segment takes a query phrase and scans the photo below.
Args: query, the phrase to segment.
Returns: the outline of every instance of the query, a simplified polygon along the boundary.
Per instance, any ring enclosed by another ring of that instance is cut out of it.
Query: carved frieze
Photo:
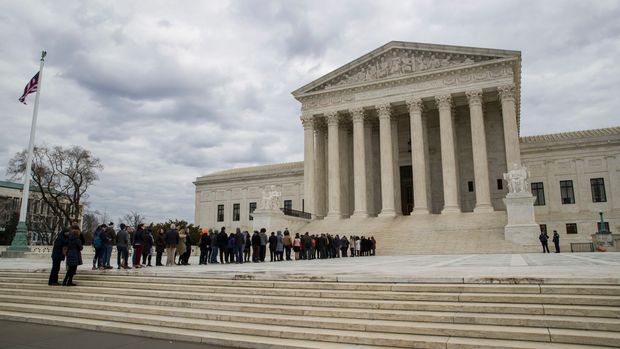
[[[431,71],[449,67],[470,65],[476,63],[496,59],[502,57],[470,55],[442,52],[403,49],[393,49],[362,64],[316,87],[311,91],[327,90],[336,87],[397,77],[415,73]]]

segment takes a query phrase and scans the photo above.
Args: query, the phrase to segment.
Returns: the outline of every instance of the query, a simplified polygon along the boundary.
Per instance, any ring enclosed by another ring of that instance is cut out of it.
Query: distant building
[[[57,231],[62,227],[71,224],[66,218],[54,215],[53,210],[42,200],[41,195],[37,188],[31,185],[27,213],[27,224],[29,231],[28,240],[30,244],[45,244],[49,243],[50,232]],[[4,232],[13,215],[18,214],[21,206],[21,201],[23,184],[6,181],[0,181],[0,232]],[[78,221],[82,222],[82,214],[83,208],[80,206],[80,213]],[[68,202],[62,205],[68,205]]]

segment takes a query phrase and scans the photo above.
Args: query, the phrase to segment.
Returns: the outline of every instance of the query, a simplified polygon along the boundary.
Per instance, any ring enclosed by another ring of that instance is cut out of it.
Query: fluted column
[[[339,116],[337,112],[331,112],[326,115],[328,126],[328,181],[329,185],[328,202],[328,217],[337,218],[342,218],[341,207],[341,192],[340,169],[340,163],[339,126]]]
[[[510,170],[515,164],[520,167],[521,163],[520,154],[519,135],[518,130],[516,110],[515,89],[514,85],[498,86],[499,95],[501,100],[504,134],[507,170]]]
[[[441,213],[449,213],[460,212],[460,206],[458,202],[458,187],[456,169],[456,163],[454,137],[454,133],[452,115],[452,99],[450,95],[444,95],[442,96],[437,96],[436,99],[439,111],[440,127],[440,135],[443,181],[444,207]]]
[[[380,133],[380,153],[381,175],[381,187],[382,209],[379,215],[382,216],[395,216],[394,176],[394,162],[392,138],[391,112],[391,105],[387,103],[378,106]]]
[[[302,115],[301,119],[304,130],[304,199],[306,210],[312,214],[316,213],[315,199],[314,198],[316,188],[315,187],[315,168],[314,129],[314,119],[312,115]]]
[[[469,102],[472,145],[475,184],[476,202],[474,212],[489,212],[493,211],[490,195],[489,177],[485,127],[482,105],[482,90],[478,89],[465,92]]]
[[[422,113],[424,105],[422,100],[418,98],[413,98],[407,101],[407,105],[410,117],[411,144],[413,184],[414,203],[413,214],[429,214],[428,206],[427,187],[426,152],[424,142],[424,133],[422,117]]]
[[[365,116],[363,108],[356,108],[351,110],[353,125],[353,160],[354,172],[353,176],[354,182],[354,217],[368,217],[367,200],[367,182],[366,175],[365,130],[364,124]]]
[[[322,218],[326,216],[327,206],[326,208],[327,197],[326,199],[327,191],[327,173],[326,154],[327,132],[326,126],[324,122],[315,122],[315,169],[316,167],[315,176],[316,176],[315,181],[315,196],[316,218]]]

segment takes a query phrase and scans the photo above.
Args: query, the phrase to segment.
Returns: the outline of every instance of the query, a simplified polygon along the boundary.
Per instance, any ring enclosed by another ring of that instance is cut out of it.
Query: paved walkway
[[[593,283],[620,283],[620,253],[607,253],[515,254],[441,255],[383,256],[304,261],[273,262],[198,266],[197,256],[192,257],[190,266],[157,267],[129,270],[90,271],[90,260],[78,269],[78,280],[80,273],[98,273],[142,275],[167,275],[201,277],[240,277],[261,279],[270,278],[310,278],[331,281],[388,282],[486,282],[490,281],[501,282],[511,278],[530,279],[538,279],[534,282],[546,282],[569,283],[577,277],[582,284],[585,279],[591,279]],[[50,259],[0,259],[0,271],[44,271],[50,268]]]
[[[220,346],[213,346],[197,343],[192,343],[153,339],[141,337],[63,327],[50,326],[0,320],[0,349],[81,349],[85,348],[92,349],[161,349],[165,348],[176,349],[227,349]]]

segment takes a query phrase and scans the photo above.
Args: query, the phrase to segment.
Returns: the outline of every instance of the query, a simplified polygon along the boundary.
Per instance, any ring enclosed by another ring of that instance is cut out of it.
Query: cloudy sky
[[[303,145],[298,103],[289,92],[392,40],[522,50],[523,66],[521,133],[527,135],[620,125],[620,1],[341,1],[337,0],[321,1],[15,1],[0,1],[0,179],[5,177],[8,159],[27,145],[32,109],[16,101],[24,86],[37,70],[40,50],[48,51],[41,99],[37,143],[70,145],[77,144],[90,150],[101,159],[106,169],[90,194],[90,208],[117,218],[134,209],[154,222],[176,217],[193,221],[194,179],[198,176],[225,168],[303,160]]]

